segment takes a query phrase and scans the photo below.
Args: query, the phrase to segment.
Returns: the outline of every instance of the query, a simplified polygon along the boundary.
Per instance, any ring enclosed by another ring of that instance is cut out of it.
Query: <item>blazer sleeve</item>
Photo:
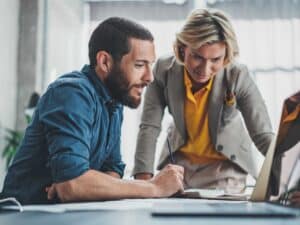
[[[166,105],[164,94],[164,85],[161,78],[166,72],[166,70],[160,66],[160,61],[159,59],[154,68],[153,72],[154,76],[154,80],[147,88],[145,95],[143,110],[137,141],[135,156],[135,162],[133,171],[133,175],[140,173],[153,173],[154,169],[154,165],[156,146],[157,139],[160,133],[161,129],[161,122],[163,118]]]
[[[254,81],[252,79],[246,66],[240,66],[240,69],[237,71],[231,71],[234,73],[238,72],[239,74],[236,85],[236,93],[237,103],[239,108],[241,112],[246,126],[250,136],[257,148],[261,153],[265,155],[272,140],[274,136],[271,124],[266,105],[260,92]]]

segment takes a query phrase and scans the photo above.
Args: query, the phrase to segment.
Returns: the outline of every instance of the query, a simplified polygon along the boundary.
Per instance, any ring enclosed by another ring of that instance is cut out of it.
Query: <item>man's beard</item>
[[[130,90],[135,86],[130,86],[129,81],[127,80],[125,75],[123,71],[121,70],[119,65],[115,65],[112,69],[108,75],[106,80],[105,83],[109,90],[113,98],[123,104],[131,108],[136,108],[140,105],[141,99],[141,98],[137,99],[130,95]]]

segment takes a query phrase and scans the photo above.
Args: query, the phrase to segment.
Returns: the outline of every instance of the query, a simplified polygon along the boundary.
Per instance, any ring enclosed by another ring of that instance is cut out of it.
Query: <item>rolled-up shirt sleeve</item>
[[[105,172],[110,171],[112,171],[118,173],[120,176],[122,178],[124,174],[125,164],[122,160],[120,149],[120,138],[118,138],[118,140],[115,145],[112,152],[110,154],[108,158],[106,159],[101,168],[101,171]]]
[[[90,168],[89,159],[90,155],[91,129],[93,122],[93,116],[94,112],[93,105],[93,100],[91,96],[83,86],[72,84],[66,84],[49,89],[41,101],[40,114],[40,120],[42,123],[47,141],[49,157],[49,164],[53,181],[54,183],[63,182],[75,178],[81,175]]]

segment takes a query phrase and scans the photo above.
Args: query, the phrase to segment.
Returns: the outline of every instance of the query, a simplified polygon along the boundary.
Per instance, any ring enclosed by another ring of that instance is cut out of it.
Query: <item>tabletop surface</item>
[[[248,225],[246,224],[265,225],[271,224],[290,225],[300,225],[300,217],[289,218],[271,217],[260,217],[214,216],[154,216],[150,213],[154,210],[150,203],[159,201],[165,201],[177,204],[183,202],[182,200],[155,200],[141,199],[139,200],[125,200],[106,202],[101,202],[79,204],[65,205],[68,210],[72,209],[77,211],[53,212],[31,211],[26,211],[21,212],[4,210],[0,211],[0,224],[7,225],[24,225],[28,224],[32,225],[36,225],[40,224],[45,225],[55,225],[70,224],[74,225],[78,224],[93,225],[105,224],[109,225],[112,224],[145,225],[158,225],[169,224],[179,225],[183,224],[194,225],[202,223],[206,225],[215,224],[230,225],[239,224]],[[224,207],[229,207],[236,203],[224,202]],[[254,206],[260,203],[248,203]],[[205,204],[209,201],[202,201],[201,204]],[[78,210],[78,206],[82,207],[83,210]],[[56,206],[58,208],[65,204],[61,204]],[[137,207],[137,202],[141,207]],[[88,205],[91,210],[86,206]]]

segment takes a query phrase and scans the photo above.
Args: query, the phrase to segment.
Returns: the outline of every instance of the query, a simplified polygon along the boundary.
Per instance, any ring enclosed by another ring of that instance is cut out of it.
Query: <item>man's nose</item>
[[[143,80],[144,81],[148,84],[149,84],[154,80],[154,76],[152,70],[153,69],[149,66],[148,66],[145,71],[144,73]]]

